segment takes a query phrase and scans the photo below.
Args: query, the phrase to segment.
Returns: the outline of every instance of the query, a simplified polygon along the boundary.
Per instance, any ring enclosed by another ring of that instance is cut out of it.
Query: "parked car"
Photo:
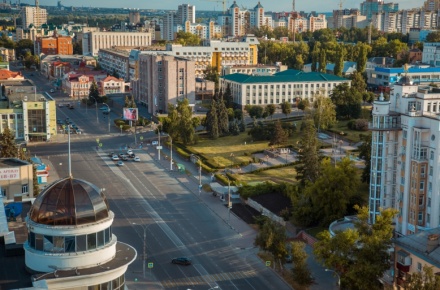
[[[115,155],[115,154],[116,153],[112,152],[107,155],[110,157],[111,157]]]
[[[136,162],[140,162],[140,160],[141,162],[140,157],[135,157],[134,160]]]
[[[55,92],[54,89],[50,89],[50,93],[54,93]]]
[[[128,161],[128,156],[124,155],[122,158],[123,161]]]
[[[121,161],[118,161],[117,166],[122,166],[125,164]]]
[[[113,155],[112,158],[113,161],[119,161],[120,159],[117,155]]]
[[[58,107],[60,107],[60,108],[64,106],[61,102],[59,105],[58,103]]]
[[[191,265],[191,260],[189,258],[183,257],[179,257],[181,258],[176,258],[172,259],[171,263],[175,264],[186,265]]]
[[[76,134],[82,134],[82,131],[80,129],[76,129]]]
[[[127,154],[129,155],[133,154],[133,152],[130,148],[128,151],[127,149]]]
[[[131,154],[129,154],[128,157],[131,158],[135,158],[135,154],[133,153]]]
[[[158,145],[159,144],[158,141],[152,141],[151,145],[152,144],[154,146]]]

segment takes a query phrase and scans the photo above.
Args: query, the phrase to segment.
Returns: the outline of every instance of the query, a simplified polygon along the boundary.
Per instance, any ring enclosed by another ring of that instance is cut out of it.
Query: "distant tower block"
[[[129,13],[129,22],[135,24],[141,23],[140,22],[140,12],[137,10],[130,10]]]

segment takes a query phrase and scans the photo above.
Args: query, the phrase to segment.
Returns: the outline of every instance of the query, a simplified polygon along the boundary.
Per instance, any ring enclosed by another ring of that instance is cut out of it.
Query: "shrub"
[[[359,131],[368,131],[368,120],[364,119],[357,119],[355,123],[355,129]]]

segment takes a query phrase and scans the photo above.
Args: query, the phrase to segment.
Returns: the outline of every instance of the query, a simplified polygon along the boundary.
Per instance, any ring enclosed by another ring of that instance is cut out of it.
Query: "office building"
[[[100,49],[98,53],[98,61],[102,69],[111,74],[115,74],[116,73],[119,77],[128,81],[130,79],[128,74],[129,68],[129,57],[130,53],[128,50],[115,48],[109,48],[107,49]]]
[[[151,32],[88,32],[83,34],[82,46],[83,50],[83,55],[90,56],[98,56],[98,50],[103,49],[110,48],[114,46],[133,46],[131,47],[140,46],[142,47],[151,45]]]
[[[440,227],[440,211],[439,178],[439,153],[440,99],[440,89],[426,85],[415,85],[409,75],[405,72],[397,83],[393,87],[388,101],[381,96],[373,105],[373,120],[370,126],[372,133],[370,188],[370,198],[369,202],[370,222],[374,223],[381,208],[394,208],[398,210],[395,229],[398,234],[405,235],[411,235],[422,230]]]
[[[190,106],[194,106],[195,102],[195,62],[187,58],[183,57],[169,55],[168,52],[151,51],[139,53],[139,78],[132,80],[132,93],[136,100],[147,105],[149,114],[164,113],[168,113],[168,104],[176,105],[179,100],[188,99]]]
[[[269,76],[255,76],[239,73],[223,76],[220,80],[221,88],[224,92],[228,86],[230,87],[234,104],[238,107],[243,108],[247,105],[268,105],[270,104],[279,105],[284,102],[295,103],[298,98],[314,101],[314,96],[319,94],[328,97],[336,86],[345,83],[350,84],[350,80],[333,75],[313,72],[307,73],[296,70],[286,70]]]

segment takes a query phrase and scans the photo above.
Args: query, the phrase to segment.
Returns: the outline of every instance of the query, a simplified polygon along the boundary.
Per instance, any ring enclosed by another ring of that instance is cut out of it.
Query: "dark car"
[[[191,265],[191,260],[189,258],[183,257],[179,257],[181,258],[176,258],[172,259],[171,263],[175,264],[186,265]]]
[[[107,155],[110,157],[112,157],[114,154],[114,152],[112,152]]]

